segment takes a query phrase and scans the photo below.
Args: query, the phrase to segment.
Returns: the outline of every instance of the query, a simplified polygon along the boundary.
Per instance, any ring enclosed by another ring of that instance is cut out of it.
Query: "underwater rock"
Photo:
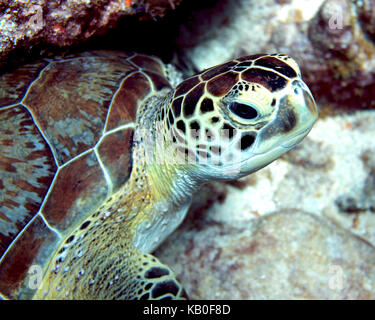
[[[358,185],[353,186],[350,193],[342,195],[337,198],[336,203],[339,209],[344,212],[349,213],[359,213],[369,211],[375,214],[375,152],[371,149],[364,151],[362,158],[365,168],[368,172],[367,178]]]
[[[60,1],[32,0],[30,1],[0,1],[0,68],[4,65],[11,56],[17,54],[22,56],[36,46],[42,44],[43,50],[47,51],[54,47],[65,47],[79,43],[83,43],[94,35],[103,34],[110,29],[115,27],[119,20],[127,16],[138,15],[140,19],[158,18],[164,16],[167,11],[176,7],[182,0],[164,0],[160,1],[152,0],[90,0]]]
[[[369,5],[370,1],[326,0],[314,18],[310,21],[308,33],[316,58],[315,64],[322,66],[311,73],[307,72],[306,80],[316,95],[322,97],[340,107],[347,108],[375,108],[375,44],[373,35],[374,27],[370,24],[375,18],[374,5]]]
[[[192,299],[375,299],[375,285],[373,281],[375,274],[375,248],[366,242],[322,218],[297,210],[287,210],[265,216],[250,223],[244,223],[235,227],[213,225],[207,226],[198,235],[188,231],[181,235],[180,241],[173,240],[174,246],[162,246],[159,258],[173,267],[178,276]],[[170,255],[172,249],[177,254]]]
[[[370,0],[359,1],[341,0],[282,1],[272,0],[258,1],[250,0],[223,0],[212,8],[207,8],[193,14],[188,23],[182,26],[179,41],[180,50],[195,69],[202,69],[240,55],[262,52],[279,52],[291,55],[299,62],[303,76],[317,100],[331,111],[347,109],[375,108],[375,16],[374,1]]]

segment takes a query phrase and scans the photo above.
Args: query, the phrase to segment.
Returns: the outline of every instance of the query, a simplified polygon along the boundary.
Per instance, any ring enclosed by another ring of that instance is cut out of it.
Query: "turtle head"
[[[198,168],[197,174],[204,179],[234,179],[251,173],[267,165],[298,144],[310,131],[318,116],[318,111],[310,90],[302,80],[298,65],[291,57],[280,55],[262,55],[246,56],[206,70],[182,82],[175,90],[168,118],[168,126],[171,130],[174,143],[179,151],[187,160]]]

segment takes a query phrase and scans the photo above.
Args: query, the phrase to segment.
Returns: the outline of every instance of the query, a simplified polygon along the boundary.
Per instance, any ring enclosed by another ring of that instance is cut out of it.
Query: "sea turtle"
[[[285,54],[261,54],[242,57],[203,71],[185,80],[173,88],[168,80],[168,68],[156,57],[112,51],[91,51],[53,60],[43,59],[2,75],[0,83],[0,292],[3,299],[143,299],[184,298],[185,294],[170,268],[150,254],[183,220],[193,195],[203,183],[213,180],[236,179],[262,168],[292,148],[306,136],[317,118],[317,109],[310,91],[302,80],[297,62]]]

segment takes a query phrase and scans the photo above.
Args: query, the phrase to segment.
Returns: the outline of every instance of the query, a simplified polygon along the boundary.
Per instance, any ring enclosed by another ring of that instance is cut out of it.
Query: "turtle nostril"
[[[294,89],[294,93],[297,94],[301,93],[301,89],[302,91],[306,90],[306,86],[303,81],[299,80],[295,80],[292,82],[292,86]]]
[[[315,116],[319,113],[318,112],[316,104],[314,100],[310,91],[304,82],[300,80],[294,80],[292,84],[294,89],[294,94],[299,95],[302,93],[306,106],[311,113]]]

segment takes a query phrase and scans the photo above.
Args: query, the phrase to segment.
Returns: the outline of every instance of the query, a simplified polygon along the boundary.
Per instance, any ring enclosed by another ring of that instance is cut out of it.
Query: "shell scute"
[[[55,152],[59,165],[63,164],[79,154],[94,146],[102,133],[108,109],[114,93],[125,75],[134,70],[126,61],[115,63],[96,56],[89,59],[79,58],[56,62],[52,63],[43,70],[37,82],[33,83],[24,101],[25,105],[31,110],[38,125],[50,143]]]
[[[69,58],[85,57],[89,58],[98,57],[102,59],[103,58],[108,61],[118,62],[119,61],[123,61],[129,57],[129,53],[128,53],[124,51],[108,50],[102,49],[104,50],[99,50],[85,51],[73,53],[64,57],[64,58],[60,59],[55,57],[54,60],[65,60]]]
[[[0,110],[0,146],[1,150],[0,159],[0,256],[4,253],[6,249],[23,227],[38,212],[40,204],[46,194],[57,169],[52,152],[35,125],[29,112],[23,106],[16,106],[16,107],[3,110]]]
[[[160,75],[164,75],[164,68],[161,62],[158,58],[154,57],[137,54],[129,58],[129,62],[130,61],[142,69],[145,70],[160,74]]]
[[[10,73],[6,73],[0,76],[0,108],[9,105],[15,104],[20,102],[25,94],[32,81],[34,81],[43,68],[45,68],[48,62],[43,60],[38,62],[26,65],[19,68]]]
[[[15,241],[15,244],[11,247],[7,253],[6,259],[1,260],[0,265],[0,292],[8,298],[17,299],[30,299],[37,288],[32,285],[38,284],[28,277],[29,273],[30,267],[34,266],[41,271],[45,265],[47,259],[53,252],[60,238],[48,227],[40,216],[36,216]],[[38,273],[38,269],[34,270]]]
[[[148,94],[152,92],[151,84],[145,75],[140,72],[134,72],[126,77],[122,82],[120,87],[113,99],[109,113],[105,131],[109,131],[126,124],[135,121],[137,110],[140,103]]]
[[[54,182],[43,206],[41,212],[51,226],[60,231],[64,231],[75,225],[79,221],[91,213],[91,210],[104,201],[108,194],[108,187],[102,170],[94,152],[92,150],[71,161],[67,166],[61,167],[57,174]]]
[[[159,91],[165,88],[171,88],[171,86],[164,76],[160,75],[160,74],[149,71],[144,71],[145,74],[150,78],[155,90]]]
[[[113,187],[114,191],[116,190],[129,178],[131,169],[131,152],[125,152],[122,150],[129,150],[131,149],[133,134],[134,130],[130,128],[127,129],[120,130],[107,135],[103,138],[98,146],[98,152],[101,160],[107,170],[111,180]]]

